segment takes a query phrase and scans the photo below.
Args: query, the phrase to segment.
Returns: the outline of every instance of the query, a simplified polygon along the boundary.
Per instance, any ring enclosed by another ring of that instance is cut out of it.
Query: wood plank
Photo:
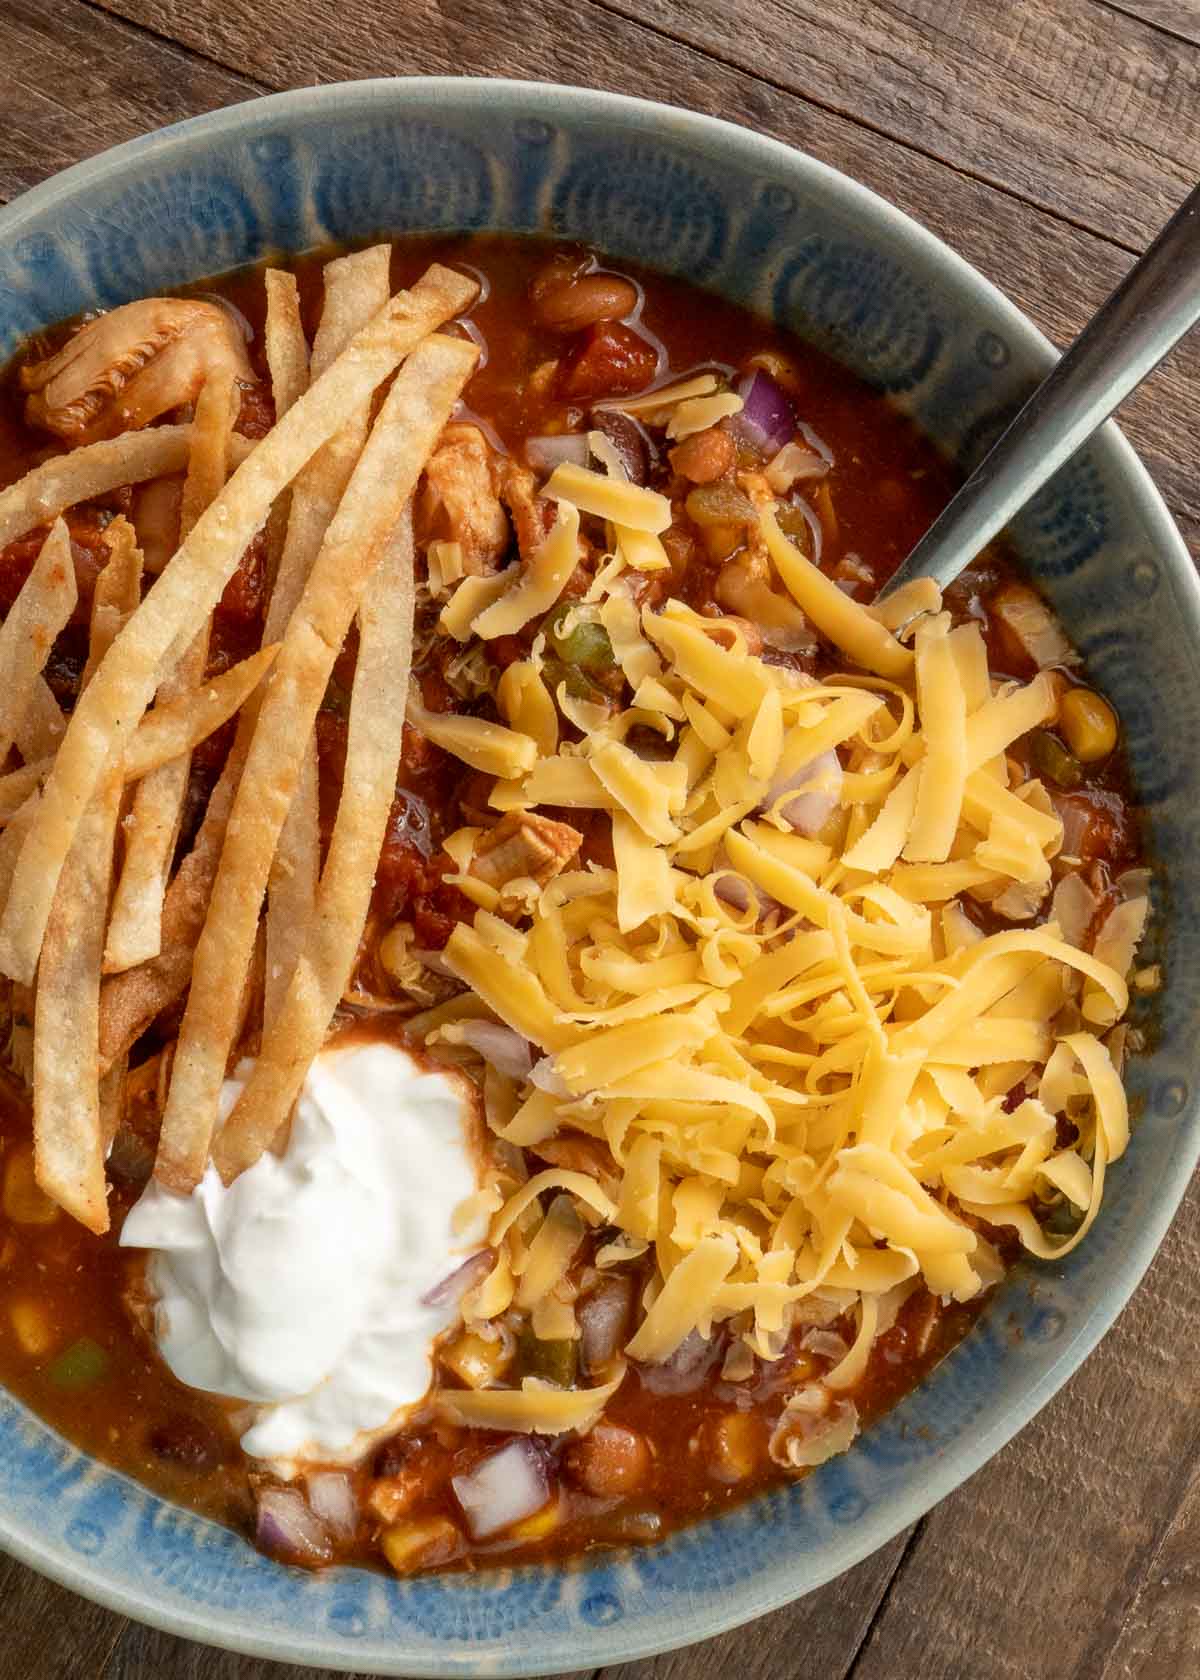
[[[846,1680],[914,1532],[910,1529],[842,1577],[782,1610],[704,1644],[643,1661],[601,1669],[600,1680],[726,1680],[735,1674],[738,1680],[779,1680],[790,1674],[805,1674],[813,1680]]]
[[[1200,1313],[1200,1183],[1194,1185],[1146,1279],[1102,1347],[1020,1437],[927,1519],[854,1671],[854,1680],[895,1680],[895,1675],[919,1675],[926,1680],[1078,1680],[1150,1680],[1159,1673],[1181,1679],[1195,1669],[1139,1666],[1136,1601],[1128,1625],[1130,1666],[1107,1668],[1149,1556],[1156,1552],[1161,1593],[1175,1593],[1177,1627],[1163,1639],[1183,1638],[1196,1611],[1196,1542],[1200,1535],[1195,1465],[1200,1448],[1200,1413],[1195,1406],[1200,1364],[1194,1328]],[[1152,1609],[1157,1595],[1152,1572],[1141,1597],[1141,1617]],[[1190,1578],[1177,1572],[1190,1556]]]
[[[135,1623],[128,1623],[106,1666],[95,1673],[95,1680],[146,1680],[151,1675],[157,1680],[343,1680],[332,1671],[301,1668],[219,1650],[159,1632]],[[348,1680],[366,1680],[366,1676],[354,1675]]]
[[[85,1601],[10,1558],[0,1557],[0,1680],[94,1680],[126,1624],[123,1617]]]
[[[0,97],[4,142],[0,149],[0,202],[4,202],[53,173],[103,149],[165,123],[246,98],[257,91],[253,84],[171,45],[149,39],[138,30],[71,0],[6,0],[0,11]]]
[[[265,1659],[239,1655],[168,1635],[135,1623],[126,1623],[124,1632],[104,1667],[87,1670],[87,1680],[166,1680],[367,1680],[367,1675],[346,1675],[342,1672],[279,1664]],[[0,1680],[18,1680],[18,1671],[7,1672],[0,1653]],[[595,1680],[600,1671],[575,1672],[572,1680]],[[20,1680],[41,1680],[43,1671],[20,1671]],[[60,1680],[58,1671],[46,1671],[46,1679]],[[570,1680],[567,1676],[551,1676],[549,1680]],[[74,1675],[62,1675],[61,1680],[74,1680]]]
[[[736,1668],[740,1680],[776,1680],[789,1670],[791,1654],[801,1648],[812,1655],[820,1680],[844,1680],[905,1550],[911,1529],[839,1580],[755,1624],[752,1639],[742,1629],[696,1647],[647,1660],[594,1671],[603,1680],[722,1680]],[[128,1622],[106,1666],[95,1674],[95,1680],[143,1680],[150,1674],[158,1680],[336,1680],[333,1672],[297,1668],[213,1650]],[[0,1656],[0,1680],[9,1679]]]
[[[1097,1680],[1179,1680],[1193,1672],[1200,1646],[1200,1464],[1195,1464],[1185,1496],[1147,1568],[1120,1633]]]
[[[1193,0],[1097,0],[1105,8],[1134,17],[1172,34],[1189,43],[1200,44],[1200,14]]]
[[[411,27],[380,42],[372,28],[373,0],[342,0],[343,27],[325,49],[322,0],[227,0],[218,8],[197,9],[185,0],[104,0],[105,5],[224,64],[243,66],[272,88],[322,79],[392,73],[486,73],[495,66],[491,43],[500,38],[510,43],[505,68],[513,76],[552,77],[658,98],[731,119],[800,147],[855,177],[929,226],[1003,289],[1060,345],[1070,341],[1128,266],[1129,257],[1108,241],[1072,226],[805,100],[789,95],[634,23],[604,13],[590,0],[466,0],[444,19],[434,0],[414,0],[405,8]],[[1194,434],[1192,392],[1200,372],[1200,348],[1194,340],[1181,348],[1148,388],[1126,405],[1122,419],[1168,498],[1193,551],[1200,552],[1200,445]],[[592,50],[596,38],[605,41],[602,58]],[[764,16],[778,0],[762,0]]]
[[[846,0],[605,0],[606,5],[828,106],[1097,232],[1139,250],[1200,176],[1200,61],[1187,45],[1123,13],[1079,6],[1078,0],[961,0],[951,8],[941,0],[879,0],[865,6]]]

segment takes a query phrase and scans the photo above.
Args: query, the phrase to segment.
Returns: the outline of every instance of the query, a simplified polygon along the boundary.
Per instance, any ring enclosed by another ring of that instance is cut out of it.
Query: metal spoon
[[[914,578],[931,577],[944,589],[1013,516],[1082,445],[1200,319],[1200,187],[1196,188],[1057,363],[878,595],[881,600]]]

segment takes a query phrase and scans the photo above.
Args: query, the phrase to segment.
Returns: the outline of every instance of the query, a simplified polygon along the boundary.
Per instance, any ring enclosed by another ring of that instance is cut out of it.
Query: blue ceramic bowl
[[[1193,1045],[1199,969],[1185,953],[1200,924],[1200,852],[1193,843],[1200,719],[1200,591],[1186,551],[1147,475],[1111,426],[1053,482],[1019,521],[1012,538],[1120,711],[1160,870],[1158,936],[1168,977],[1152,1051],[1130,1071],[1141,1122],[1091,1237],[1066,1263],[1017,1276],[933,1378],[852,1449],[804,1481],[651,1548],[562,1568],[540,1567],[403,1583],[352,1569],[312,1577],[274,1564],[231,1533],[173,1507],[78,1452],[12,1399],[0,1394],[0,1541],[22,1560],[117,1610],[184,1635],[291,1662],[403,1675],[527,1674],[611,1663],[704,1638],[812,1590],[879,1547],[982,1465],[1049,1399],[1106,1331],[1153,1257],[1200,1152]],[[549,230],[692,279],[775,318],[835,355],[892,399],[964,468],[981,454],[1052,359],[1051,347],[1013,306],[941,243],[866,190],[802,154],[715,120],[603,93],[506,82],[414,79],[327,87],[276,96],[190,121],[71,169],[0,213],[0,356],[44,324],[94,306],[110,306],[278,252],[414,229]]]

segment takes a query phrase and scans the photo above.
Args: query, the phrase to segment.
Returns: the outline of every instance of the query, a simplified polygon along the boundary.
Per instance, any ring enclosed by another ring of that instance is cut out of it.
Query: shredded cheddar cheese
[[[1053,921],[984,934],[964,905],[1042,902],[1064,830],[1040,783],[1021,780],[1007,749],[1055,712],[1053,681],[994,685],[977,625],[955,626],[928,584],[886,613],[859,607],[791,546],[767,508],[758,510],[764,547],[790,596],[857,669],[819,682],[753,655],[736,620],[704,618],[677,601],[643,611],[618,571],[577,610],[603,626],[634,701],[623,711],[557,694],[572,735],[564,738],[535,653],[507,669],[497,698],[509,728],[457,719],[463,740],[430,734],[469,763],[500,765],[494,807],[608,813],[612,866],[576,865],[528,896],[514,926],[485,905],[447,943],[445,962],[541,1059],[530,1082],[515,1082],[495,1130],[510,1145],[580,1139],[611,1163],[603,1175],[554,1168],[511,1188],[491,1222],[496,1268],[476,1294],[486,1303],[515,1299],[550,1323],[572,1325],[566,1271],[587,1227],[615,1227],[599,1266],[652,1250],[655,1267],[628,1357],[667,1360],[688,1336],[732,1319],[747,1350],[776,1358],[795,1312],[852,1314],[852,1344],[825,1380],[830,1393],[853,1388],[903,1296],[921,1281],[938,1296],[966,1301],[996,1280],[999,1263],[978,1225],[1009,1226],[1032,1254],[1054,1258],[1082,1240],[1099,1207],[1107,1168],[1127,1146],[1128,1114],[1110,1029],[1122,1018],[1146,905],[1138,899],[1112,916],[1093,953],[1066,941]],[[653,496],[618,477],[560,466],[547,487],[574,542],[576,507],[601,519],[635,568],[666,524]],[[465,1421],[553,1432],[598,1416],[601,1388],[570,1396],[527,1383],[522,1391],[451,1397]],[[562,567],[538,564],[488,596],[467,578],[447,607],[449,631],[527,621],[507,605],[544,596]],[[788,815],[800,794],[822,798],[829,813],[814,832],[796,832]],[[679,415],[716,398],[693,382],[653,398]],[[1061,1202],[1079,1221],[1068,1237],[1049,1235],[1038,1214]],[[460,830],[455,858],[467,880],[475,830]]]

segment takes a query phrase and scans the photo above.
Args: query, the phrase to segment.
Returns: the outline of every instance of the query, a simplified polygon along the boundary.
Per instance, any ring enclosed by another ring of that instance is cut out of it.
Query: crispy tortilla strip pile
[[[0,967],[17,988],[34,988],[33,1097],[37,1180],[47,1194],[96,1232],[108,1228],[104,1158],[119,1112],[130,1047],[192,985],[175,1052],[156,1172],[173,1189],[190,1191],[207,1166],[228,1057],[246,1031],[264,1036],[259,1075],[223,1133],[221,1167],[229,1177],[250,1164],[284,1127],[297,1087],[328,1029],[357,955],[398,772],[411,652],[413,600],[411,494],[478,358],[474,343],[436,331],[473,302],[477,282],[435,264],[411,290],[388,297],[389,247],[381,246],[328,265],[324,315],[309,358],[294,279],[269,273],[266,348],[278,420],[255,446],[234,432],[241,392],[227,376],[203,387],[193,422],[77,448],[0,493],[0,544],[54,520],[26,584],[0,631],[0,760],[21,756],[0,778]],[[40,673],[77,600],[66,510],[127,483],[150,481],[186,469],[179,547],[143,599],[142,556],[124,518],[108,527],[109,560],[97,581],[84,683],[68,723]],[[212,614],[246,547],[267,522],[274,574],[261,651],[212,679],[205,676]],[[320,875],[314,723],[334,664],[357,615],[359,629],[345,777],[328,858]],[[194,746],[238,711],[238,733],[192,848],[171,875]]]

